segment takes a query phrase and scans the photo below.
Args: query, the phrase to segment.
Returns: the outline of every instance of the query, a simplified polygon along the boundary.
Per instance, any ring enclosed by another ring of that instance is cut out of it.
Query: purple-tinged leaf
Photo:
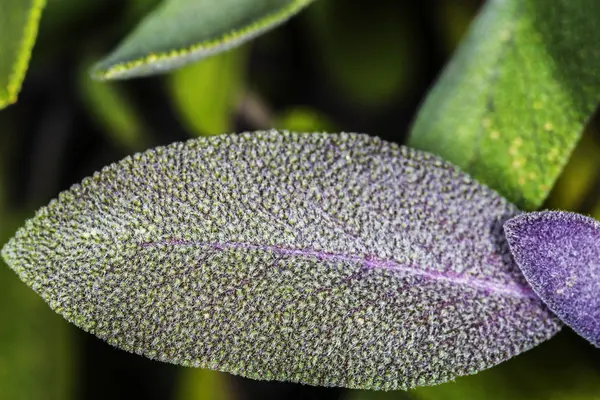
[[[3,255],[14,270],[56,310],[77,325],[120,348],[163,361],[224,371],[257,379],[293,381],[316,385],[377,389],[398,389],[439,383],[492,366],[547,339],[560,328],[560,324],[528,286],[511,257],[502,230],[503,221],[519,212],[511,204],[438,157],[359,134],[300,134],[271,131],[197,139],[151,150],[107,167],[59,196],[27,223],[3,249]]]
[[[600,223],[590,217],[568,212],[551,211],[520,214],[506,222],[504,228],[512,253],[528,282],[539,296],[553,312],[575,331],[596,346],[600,348]]]

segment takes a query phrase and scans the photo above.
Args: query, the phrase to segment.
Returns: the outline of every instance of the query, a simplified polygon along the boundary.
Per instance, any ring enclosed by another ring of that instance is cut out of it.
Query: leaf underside
[[[70,189],[37,213],[3,249],[3,256],[20,277],[69,321],[122,349],[167,362],[219,370],[257,379],[294,381],[314,385],[391,390],[440,383],[490,367],[552,336],[561,326],[527,285],[511,258],[502,231],[502,222],[519,212],[504,199],[435,156],[359,134],[301,134],[271,131],[197,139],[151,150],[109,166]]]
[[[600,4],[595,0],[558,0],[547,2],[531,0],[489,0],[459,50],[429,95],[412,128],[410,144],[415,147],[436,153],[496,190],[510,201],[525,209],[532,210],[538,208],[546,197],[580,137],[584,126],[600,100],[600,31],[590,13],[600,12]]]
[[[515,259],[531,286],[552,311],[575,331],[596,346],[600,348],[600,300],[598,296],[600,292],[600,223],[590,217],[568,212],[547,211],[519,215],[505,223],[506,236]]]
[[[37,34],[39,22],[46,0],[2,0],[0,4],[0,109],[16,102],[28,65],[31,53]]]
[[[92,71],[93,76],[100,79],[119,79],[163,73],[189,63],[235,47],[282,23],[314,0],[221,0],[216,2],[212,0],[166,0],[144,19],[131,35],[124,40],[111,54],[97,64]]]

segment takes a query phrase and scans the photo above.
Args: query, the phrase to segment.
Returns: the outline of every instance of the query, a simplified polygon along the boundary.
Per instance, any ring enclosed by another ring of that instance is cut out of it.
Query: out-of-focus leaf
[[[161,73],[235,47],[282,23],[314,0],[219,0],[166,0],[145,19],[127,39],[112,53],[94,68],[93,75],[101,79],[109,79],[126,78]]]
[[[0,259],[0,400],[67,400],[72,398],[72,362],[68,331],[70,327],[61,317],[51,311],[43,301],[17,279],[14,273]],[[0,242],[7,240],[21,221],[20,213],[8,209],[5,199],[4,160],[0,157]],[[2,154],[6,148],[6,143],[2,142],[0,148]]]
[[[361,390],[349,390],[342,400],[410,400],[411,398],[408,392],[404,391],[389,391],[385,392],[381,391]]]
[[[595,0],[558,0],[547,2],[528,0],[489,0],[459,50],[429,95],[414,124],[410,141],[413,146],[436,153],[497,190],[510,200],[527,209],[535,209],[542,203],[578,140],[585,124],[600,99],[600,32],[590,15],[600,11],[600,3]]]
[[[433,387],[421,388],[408,392],[413,400],[464,400],[468,399],[503,400],[600,400],[600,369],[590,361],[594,359],[593,349],[581,346],[573,340],[575,336],[571,332],[565,331],[531,351],[514,358],[498,366],[473,376],[462,377],[453,382]]]
[[[78,85],[81,97],[88,111],[111,140],[117,145],[128,150],[141,150],[146,148],[147,140],[144,135],[147,130],[141,114],[137,111],[134,104],[118,82],[99,82],[90,79],[87,73],[89,63],[83,62],[80,71]]]
[[[61,195],[36,214],[3,249],[2,254],[15,271],[58,312],[77,325],[120,348],[166,362],[225,371],[257,379],[294,381],[315,385],[388,390],[435,384],[485,369],[530,348],[553,335],[561,326],[527,285],[510,255],[502,230],[502,221],[518,212],[514,206],[438,157],[360,134],[302,134],[271,131],[202,138],[145,152],[115,163]]]
[[[328,0],[316,2],[307,12],[311,29],[314,35],[313,40],[315,53],[326,69],[331,80],[339,87],[347,101],[357,103],[363,106],[368,105],[376,106],[388,101],[410,87],[418,68],[418,46],[411,34],[412,23],[410,14],[411,8],[397,1],[384,1],[373,7],[364,7],[363,2],[349,2],[345,0]]]
[[[437,30],[438,30],[439,38],[448,54],[454,51],[466,32],[475,12],[472,8],[473,2],[462,0],[440,0],[432,11],[435,13]]]
[[[523,214],[512,218],[503,225],[512,254],[527,280],[539,296],[557,316],[582,336],[600,348],[600,224],[593,218],[574,213],[558,211],[545,211]]]
[[[548,209],[579,210],[585,201],[585,196],[590,190],[594,190],[594,177],[597,175],[600,168],[599,158],[600,152],[600,144],[596,138],[598,132],[594,129],[587,128],[582,138],[573,152],[569,160],[555,184],[545,205]]]
[[[204,369],[194,369],[190,368],[185,370],[182,375],[177,398],[181,400],[234,400],[235,398],[232,392],[226,375],[221,372]]]
[[[277,129],[304,132],[314,132],[321,131],[330,132],[335,130],[334,125],[328,118],[327,116],[312,108],[304,106],[299,106],[286,109],[280,115],[276,116],[272,126]]]
[[[0,110],[16,101],[28,66],[31,53],[37,34],[40,17],[46,0],[1,0],[0,5]]]
[[[242,98],[244,87],[245,69],[247,62],[248,48],[242,47],[232,51],[226,52],[185,67],[177,71],[170,76],[170,88],[171,96],[184,123],[196,136],[206,136],[225,133],[231,130],[235,111]]]

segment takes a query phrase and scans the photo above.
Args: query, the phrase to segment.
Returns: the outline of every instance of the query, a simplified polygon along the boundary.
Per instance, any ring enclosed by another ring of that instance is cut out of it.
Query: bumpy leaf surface
[[[117,49],[95,67],[93,73],[95,77],[102,79],[128,78],[161,73],[235,47],[282,23],[314,0],[166,0],[141,23],[136,30],[119,45]]]
[[[46,0],[1,0],[0,5],[0,109],[15,102],[27,69],[31,53],[37,34],[40,17]]]
[[[520,215],[506,222],[504,226],[509,244],[515,259],[531,286],[552,311],[574,330],[596,346],[600,348],[600,224],[592,218],[575,213],[547,211]]]
[[[467,37],[424,103],[412,129],[410,145],[438,154],[496,190],[510,201],[527,210],[537,209],[544,200],[580,137],[584,126],[600,100],[600,32],[592,15],[600,13],[600,2],[593,0],[488,0]]]
[[[3,255],[15,271],[56,310],[78,326],[123,349],[164,361],[225,371],[257,379],[293,381],[316,385],[377,389],[396,389],[439,383],[492,366],[547,339],[559,329],[559,323],[527,285],[511,257],[501,229],[504,220],[518,213],[514,206],[438,157],[358,134],[300,134],[271,131],[197,139],[151,150],[113,164],[59,196],[27,223],[3,249]]]

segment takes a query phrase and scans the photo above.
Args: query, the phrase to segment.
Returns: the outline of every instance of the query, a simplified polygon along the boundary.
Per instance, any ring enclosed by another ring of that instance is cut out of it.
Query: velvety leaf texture
[[[506,222],[504,227],[510,247],[515,259],[531,286],[552,311],[574,330],[596,346],[600,348],[600,224],[592,218],[575,213],[546,211],[520,215]]]
[[[70,189],[37,213],[3,249],[3,256],[24,281],[47,300],[50,306],[80,327],[118,347],[162,361],[225,371],[256,379],[292,381],[315,385],[376,389],[398,389],[439,383],[490,367],[551,337],[561,325],[529,288],[510,255],[502,230],[502,221],[518,213],[514,206],[438,157],[359,134],[301,134],[271,131],[197,139],[151,150],[109,166]]]
[[[118,79],[162,73],[229,49],[254,38],[264,32],[282,23],[313,1],[308,0],[165,0],[141,22],[139,26],[109,55],[93,69],[93,76],[100,79]]]
[[[488,0],[461,46],[430,93],[419,113],[412,129],[410,143],[414,147],[436,153],[494,189],[516,205],[528,210],[536,210],[545,199],[579,139],[585,125],[600,101],[600,31],[590,13],[596,15],[600,12],[600,3],[596,0]]]

